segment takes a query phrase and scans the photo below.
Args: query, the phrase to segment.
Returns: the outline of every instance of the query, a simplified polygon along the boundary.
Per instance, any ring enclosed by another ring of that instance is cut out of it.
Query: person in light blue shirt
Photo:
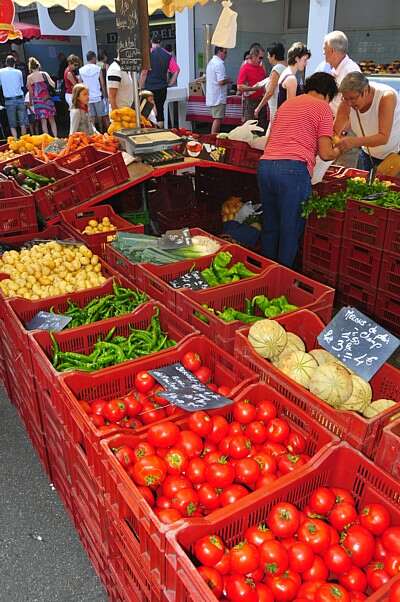
[[[24,99],[23,80],[23,76],[20,70],[16,69],[16,62],[14,56],[10,55],[6,59],[6,67],[0,70],[0,83],[5,101],[5,106],[10,129],[13,137],[17,139],[18,135],[17,127],[20,127],[21,135],[25,135],[28,122],[28,118]]]

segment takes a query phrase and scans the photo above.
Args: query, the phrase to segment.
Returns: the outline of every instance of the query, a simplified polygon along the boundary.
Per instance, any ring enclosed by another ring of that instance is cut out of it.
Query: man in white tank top
[[[335,123],[335,133],[339,136],[350,128],[356,135],[342,138],[338,145],[341,151],[345,152],[353,148],[361,148],[358,164],[358,168],[368,170],[378,165],[391,153],[398,153],[400,149],[400,97],[394,89],[385,84],[370,82],[363,73],[354,72],[347,75],[342,81],[339,89],[343,96],[343,100],[339,107]]]

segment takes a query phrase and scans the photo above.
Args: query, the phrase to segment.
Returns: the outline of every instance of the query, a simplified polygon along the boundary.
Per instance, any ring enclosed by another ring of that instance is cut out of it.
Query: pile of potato
[[[117,227],[111,223],[108,217],[103,217],[100,223],[97,220],[93,219],[90,220],[82,232],[83,234],[92,235],[100,233],[111,232],[115,232],[117,229]]]
[[[0,259],[0,272],[9,276],[9,277],[0,281],[0,287],[4,295],[8,297],[20,296],[26,299],[35,300],[66,294],[99,286],[103,284],[106,280],[101,271],[101,264],[98,256],[93,254],[86,246],[61,244],[56,241],[38,243],[29,249],[23,249],[18,252],[14,250],[5,252]]]

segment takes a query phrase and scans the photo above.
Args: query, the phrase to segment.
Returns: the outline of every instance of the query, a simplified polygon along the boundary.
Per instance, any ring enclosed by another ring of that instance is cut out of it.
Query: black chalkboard
[[[49,312],[41,311],[33,317],[31,321],[26,324],[26,330],[37,330],[56,331],[60,331],[64,329],[72,319],[72,317],[53,313]]]
[[[156,394],[169,401],[172,405],[176,405],[185,410],[191,412],[202,410],[221,408],[232,403],[231,399],[224,397],[213,391],[203,384],[179,362],[166,366],[148,372],[167,390]]]
[[[369,381],[398,347],[400,342],[397,338],[364,314],[352,307],[346,307],[341,309],[331,322],[325,327],[318,337],[318,341],[321,346],[336,357],[363,379]]]
[[[127,72],[140,71],[142,67],[142,59],[141,40],[139,12],[139,0],[115,0],[116,19],[116,23],[118,31],[118,37],[119,61],[122,70]]]
[[[193,270],[169,282],[170,286],[174,288],[188,288],[192,290],[200,290],[209,288],[208,283],[204,279],[201,274],[199,270]]]

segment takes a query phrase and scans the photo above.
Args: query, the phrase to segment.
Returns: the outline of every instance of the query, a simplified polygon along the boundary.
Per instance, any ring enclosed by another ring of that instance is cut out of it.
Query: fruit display
[[[107,232],[115,232],[117,229],[117,227],[111,223],[109,218],[105,215],[100,222],[94,219],[89,220],[88,224],[87,224],[82,232],[84,234],[92,235],[95,234]]]
[[[45,147],[53,142],[54,138],[44,132],[42,135],[33,135],[27,134],[23,135],[18,139],[14,139],[13,137],[9,137],[7,141],[10,150],[18,154],[31,153],[40,159],[42,159],[44,155],[44,151]]]
[[[110,116],[111,120],[111,124],[108,129],[108,134],[112,135],[114,133],[122,129],[137,128],[136,119],[136,114],[135,110],[129,107],[124,108],[116,109],[111,112]],[[146,118],[141,115],[141,127],[152,127],[152,124]]]
[[[95,134],[91,136],[80,132],[76,132],[68,137],[66,146],[57,154],[51,157],[54,158],[60,158],[68,155],[71,153],[84,148],[93,144],[98,150],[114,153],[119,150],[119,141],[111,135],[105,134]]]
[[[208,586],[216,599],[227,599],[233,602],[289,602],[294,600],[303,602],[361,602],[385,585],[399,572],[400,552],[400,527],[392,524],[389,511],[384,504],[375,502],[364,504],[358,511],[355,498],[349,490],[320,486],[311,491],[308,505],[302,509],[286,501],[275,504],[271,509],[264,524],[249,526],[242,534],[242,540],[229,549],[220,536],[212,533],[199,538],[194,545],[194,558],[198,565],[197,570]],[[399,592],[399,585],[393,585],[393,592]]]
[[[3,294],[7,297],[19,296],[26,299],[35,300],[66,294],[99,286],[107,280],[102,274],[100,261],[98,256],[93,254],[85,245],[62,243],[56,241],[37,243],[30,248],[25,248],[20,251],[13,250],[4,252],[0,259],[0,273],[7,274],[7,278],[0,281],[0,287]]]
[[[307,352],[305,344],[299,336],[294,333],[287,332],[283,326],[277,322],[268,320],[260,320],[250,326],[248,341],[256,353],[272,363],[277,368],[287,376],[308,390],[323,401],[338,410],[349,410],[358,412],[367,418],[373,418],[397,403],[395,401],[386,399],[372,400],[372,389],[368,382],[355,374],[330,353],[322,349],[314,349]]]
[[[395,60],[390,63],[378,64],[372,60],[367,60],[365,61],[361,61],[359,64],[361,71],[365,73],[379,75],[391,75],[400,73],[400,60]]]

